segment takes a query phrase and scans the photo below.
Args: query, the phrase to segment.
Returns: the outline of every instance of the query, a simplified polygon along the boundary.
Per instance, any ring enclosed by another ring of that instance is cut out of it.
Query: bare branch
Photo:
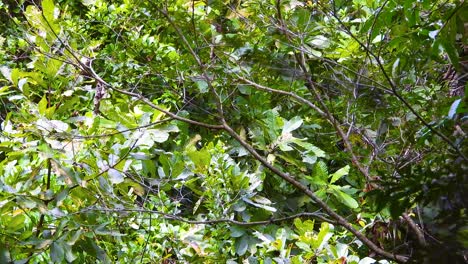
[[[272,88],[258,84],[241,76],[238,76],[238,80],[239,79],[243,81],[257,89],[275,93],[286,95],[292,97],[298,101],[299,102],[305,104],[313,109],[319,113],[320,115],[325,117],[327,115],[322,110],[310,101],[292,92],[289,92]]]
[[[408,224],[408,225],[414,232],[416,234],[417,240],[420,246],[425,247],[427,246],[427,243],[425,239],[424,235],[422,231],[407,213],[404,213],[402,216]]]

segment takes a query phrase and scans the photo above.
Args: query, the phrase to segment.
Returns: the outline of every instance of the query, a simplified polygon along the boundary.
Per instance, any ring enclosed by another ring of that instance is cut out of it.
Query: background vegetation
[[[289,0],[208,0],[204,1],[5,0],[0,2],[0,263],[375,263],[404,262],[427,263],[464,263],[467,259],[467,130],[468,28],[468,8],[464,1],[400,0],[307,1]]]

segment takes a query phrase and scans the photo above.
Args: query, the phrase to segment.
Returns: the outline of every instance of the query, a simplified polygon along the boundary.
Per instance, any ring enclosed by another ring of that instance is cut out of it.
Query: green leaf
[[[333,232],[333,226],[309,220],[294,219],[294,233],[287,221],[248,228],[227,223],[216,225],[193,225],[152,214],[141,215],[132,209],[145,209],[196,221],[224,218],[247,222],[262,221],[316,208],[317,204],[300,189],[311,188],[319,198],[349,219],[361,218],[360,224],[376,218],[376,209],[383,209],[377,216],[386,222],[419,203],[425,211],[440,211],[436,202],[444,192],[457,195],[456,176],[439,181],[440,174],[462,176],[464,164],[432,132],[420,124],[403,103],[385,89],[393,79],[398,91],[417,112],[462,150],[463,134],[460,130],[466,110],[465,98],[444,96],[450,85],[454,93],[464,94],[456,77],[462,76],[463,46],[468,43],[464,23],[468,17],[465,5],[452,1],[440,8],[444,1],[388,1],[384,7],[376,0],[337,0],[335,8],[344,25],[326,15],[329,4],[318,5],[314,1],[282,0],[277,11],[274,1],[168,1],[165,6],[153,6],[146,1],[61,0],[26,1],[23,8],[0,2],[0,13],[10,12],[14,19],[2,19],[0,42],[0,262],[22,261],[39,262],[111,263],[126,259],[149,263],[156,261],[252,263],[329,263],[345,257],[351,264],[368,255],[364,245],[352,243],[353,248],[347,252],[349,242],[357,238],[350,232]],[[378,189],[364,191],[336,184],[345,180],[362,190],[366,180],[350,173],[349,153],[334,144],[340,138],[337,125],[345,129],[356,153],[381,180]],[[181,117],[211,124],[221,123],[214,102],[222,101],[226,122],[241,136],[242,144],[223,129],[212,129],[177,120]],[[296,186],[270,174],[256,156],[248,155],[244,143],[251,145],[272,165],[296,178],[303,186]],[[101,100],[96,93],[96,81],[79,65],[81,60],[112,86]],[[385,162],[401,159],[403,146],[406,159],[416,161],[398,171],[398,182]],[[196,109],[184,107],[184,96],[188,93],[200,99]],[[38,239],[34,239],[39,215],[44,214],[47,222]],[[304,98],[340,119],[330,125],[330,116],[319,113]],[[371,159],[373,142],[378,146],[380,159]],[[276,15],[281,10],[282,25],[268,18]],[[448,213],[436,215],[433,221],[445,222]],[[368,49],[377,53],[378,61],[368,59]],[[47,160],[53,165],[48,178]],[[170,116],[152,107],[171,111]],[[361,205],[360,194],[365,195],[366,203]],[[447,58],[457,68],[447,67]],[[324,63],[316,55],[336,64]],[[168,11],[162,16],[157,7]],[[209,92],[212,83],[217,93]],[[116,212],[101,212],[104,207]],[[421,192],[427,185],[431,192]],[[94,112],[97,101],[100,112]]]
[[[98,179],[100,188],[106,192],[107,193],[112,193],[113,190],[111,185],[109,185],[109,183],[104,177],[100,176]]]
[[[134,140],[138,140],[137,142],[137,146],[144,145],[148,147],[153,147],[155,142],[160,143],[166,142],[169,137],[169,133],[165,131],[158,129],[148,129],[142,132],[135,132],[132,136],[132,141]]]
[[[199,90],[202,94],[207,92],[208,90],[208,83],[204,80],[199,80],[195,81],[195,82]]]
[[[321,149],[310,143],[306,141],[307,139],[292,138],[290,141],[302,147],[306,150],[305,153],[308,154],[311,152],[313,152],[316,157],[326,157],[326,153]]]
[[[317,147],[313,146],[312,146],[309,148],[315,155],[316,156],[320,158],[321,157],[323,157],[321,158],[326,157],[326,153],[324,151]]]
[[[108,170],[109,180],[112,184],[118,184],[123,182],[124,180],[124,175],[119,171],[115,169],[111,168]]]
[[[310,45],[316,48],[320,49],[324,49],[328,47],[329,47],[330,43],[329,39],[322,35],[316,35],[318,36],[314,36],[313,39],[308,42]]]
[[[13,82],[12,79],[11,74],[12,76],[12,72],[11,68],[10,68],[6,66],[0,66],[0,71],[5,78],[10,81]]]
[[[53,78],[56,77],[59,72],[60,69],[63,64],[63,62],[59,60],[54,59],[50,59],[47,63],[47,65],[44,72],[49,78]]]
[[[56,199],[55,197],[55,201],[58,207],[59,206],[60,206],[64,200],[68,197],[69,193],[69,189],[66,189],[57,194]]]
[[[301,126],[303,122],[303,121],[299,116],[295,116],[290,120],[285,122],[282,129],[282,134],[286,134],[291,132],[295,130]]]
[[[106,228],[106,225],[108,225],[108,223],[104,223],[100,225],[93,231],[97,232],[95,233],[101,235],[106,235],[118,237],[125,236],[125,234],[122,234],[116,231],[110,230]]]
[[[81,236],[83,231],[81,229],[77,229],[79,230],[69,232],[74,234],[70,237],[70,238],[66,243],[71,246],[73,246]]]
[[[326,237],[329,233],[330,229],[330,224],[326,222],[322,222],[321,225],[320,230],[317,236],[317,240],[316,238],[313,242],[314,249],[316,249],[320,248],[325,241]]]
[[[107,255],[106,251],[105,251],[100,247],[93,241],[89,239],[88,238],[88,243],[90,243],[90,241],[94,249],[94,256],[98,258],[98,259],[102,261],[102,263],[107,264],[109,263],[110,264],[111,262],[108,256]]]
[[[231,237],[237,238],[243,236],[246,232],[244,228],[236,226],[233,226],[229,227],[229,228],[231,232]]]
[[[330,183],[332,184],[336,182],[338,180],[343,176],[349,174],[350,167],[351,166],[347,165],[346,166],[340,169],[331,175],[330,176],[331,178]]]
[[[54,131],[56,132],[63,133],[68,131],[69,129],[69,125],[59,120],[48,120],[44,118],[42,118],[38,120],[37,119],[36,124],[38,129],[49,133]]]
[[[315,164],[317,161],[317,156],[312,155],[308,155],[306,154],[304,155],[303,156],[302,162],[303,161],[305,163],[311,164]]]
[[[63,250],[63,245],[57,241],[55,242],[53,242],[50,248],[50,252],[51,260],[56,263],[62,263],[64,259],[65,255],[64,248]]]
[[[46,96],[45,96],[39,101],[38,106],[38,110],[39,114],[42,114],[40,115],[45,116],[48,102]]]
[[[301,236],[312,230],[314,230],[315,225],[315,221],[311,220],[305,220],[303,223],[300,218],[295,218],[294,221],[294,225],[296,228],[298,232]]]
[[[247,198],[243,198],[243,201],[256,207],[264,209],[271,212],[276,212],[277,210],[276,208],[269,206],[268,206],[264,204],[254,202],[251,200]]]
[[[312,250],[309,244],[306,244],[308,243],[298,241],[298,242],[295,243],[297,247],[306,252],[311,252]]]
[[[11,219],[11,221],[7,224],[6,228],[10,231],[15,231],[20,229],[24,227],[25,217],[25,215],[23,214],[19,214],[15,216]]]
[[[348,207],[353,209],[358,208],[359,205],[357,201],[348,194],[340,190],[342,189],[339,186],[331,185],[329,187],[331,191],[331,192],[337,199],[339,201]]]
[[[54,19],[54,10],[55,8],[53,0],[42,0],[42,9],[44,16],[47,20],[47,21],[52,22]]]
[[[400,58],[397,58],[394,62],[392,66],[392,74],[393,78],[397,78],[397,77],[400,73],[399,66],[400,62]]]
[[[35,241],[35,249],[44,249],[53,243],[53,240],[50,239],[47,239],[43,240]]]
[[[192,151],[187,154],[198,169],[203,171],[207,169],[210,164],[211,160],[211,156],[208,150],[204,149],[203,149],[199,151]]]
[[[28,21],[33,27],[44,30],[43,26],[42,25],[42,16],[41,12],[37,7],[32,5],[28,5],[24,14]]]
[[[366,257],[362,259],[359,262],[359,264],[373,264],[377,262],[375,259],[368,257]]]
[[[71,263],[79,257],[72,253],[74,252],[73,251],[71,245],[65,244],[64,242],[63,247],[65,254],[65,258],[69,264],[70,263]]]
[[[317,180],[322,182],[326,182],[328,179],[328,170],[326,164],[321,160],[317,162],[316,162],[314,166],[312,177]]]
[[[11,256],[9,251],[6,245],[0,242],[0,263],[12,263],[11,260]]]
[[[268,199],[265,197],[258,195],[257,195],[253,197],[252,200],[253,201],[260,204],[271,204],[272,202]]]
[[[248,248],[248,236],[244,235],[246,236],[243,236],[239,239],[236,240],[235,245],[236,254],[240,256],[243,256],[246,252]]]
[[[161,143],[166,142],[169,136],[169,133],[166,133],[168,132],[157,129],[151,129],[146,131],[146,132],[150,134],[152,139],[156,142]]]
[[[82,0],[83,5],[88,6],[92,6],[96,4],[97,0]]]
[[[311,24],[311,18],[310,20],[311,14],[308,10],[300,8],[299,8],[295,10],[294,15],[293,17],[292,17],[300,27],[303,28],[307,27],[310,22]]]

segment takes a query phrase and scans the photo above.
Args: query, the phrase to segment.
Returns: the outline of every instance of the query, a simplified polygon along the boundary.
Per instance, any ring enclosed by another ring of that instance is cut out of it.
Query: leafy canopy
[[[153,263],[365,263],[433,259],[430,248],[444,246],[438,254],[441,262],[462,258],[462,248],[467,245],[465,201],[467,147],[463,144],[466,136],[467,8],[461,1],[411,1],[407,0],[333,1],[260,0],[204,1],[53,0],[31,1],[11,0],[0,2],[0,119],[0,262]]]

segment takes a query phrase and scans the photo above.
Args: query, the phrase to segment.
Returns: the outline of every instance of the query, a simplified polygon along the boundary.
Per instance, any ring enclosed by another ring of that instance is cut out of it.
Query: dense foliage
[[[468,257],[467,178],[467,134],[468,8],[464,1],[358,0],[348,1],[248,0],[163,1],[45,0],[39,1],[7,0],[0,3],[0,263],[36,263],[358,263],[391,262],[462,263]]]

